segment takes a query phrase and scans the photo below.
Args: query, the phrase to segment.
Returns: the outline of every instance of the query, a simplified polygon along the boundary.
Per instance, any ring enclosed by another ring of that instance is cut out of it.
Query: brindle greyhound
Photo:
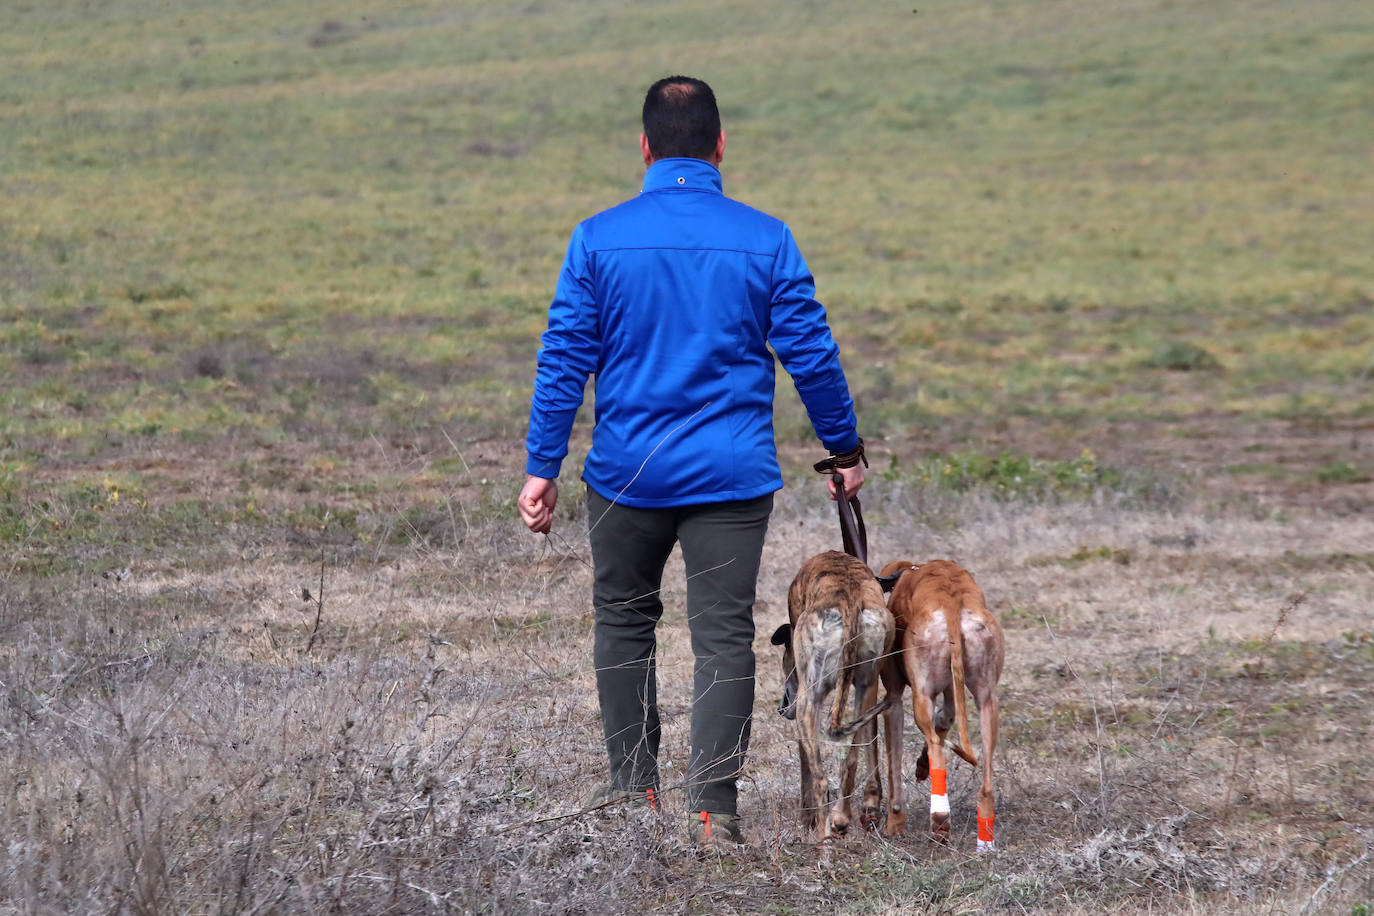
[[[833,834],[845,834],[851,822],[856,772],[861,745],[868,744],[869,772],[865,780],[863,823],[876,823],[882,797],[877,768],[877,718],[889,705],[876,699],[880,672],[894,641],[894,621],[883,600],[882,590],[867,565],[855,557],[832,550],[807,560],[795,578],[788,592],[789,623],[779,627],[770,641],[784,647],[783,668],[786,685],[778,712],[797,721],[802,783],[803,820],[817,841],[824,844]],[[844,762],[839,795],[830,806],[831,786],[821,754],[822,722],[828,704],[831,718],[823,736],[835,742],[852,737]],[[845,722],[845,705],[852,689],[854,719]]]
[[[965,686],[973,693],[979,712],[983,747],[982,782],[977,808],[979,852],[994,851],[993,755],[998,735],[998,705],[995,690],[1004,662],[1005,640],[999,624],[987,610],[984,596],[969,573],[953,561],[937,560],[917,565],[902,560],[885,565],[880,576],[888,582],[895,578],[888,605],[898,627],[901,664],[887,667],[882,674],[888,697],[895,700],[884,715],[891,788],[886,834],[903,834],[907,817],[902,805],[901,756],[902,730],[901,694],[908,684],[912,687],[914,719],[926,742],[917,766],[917,782],[931,776],[931,829],[937,840],[948,841],[949,809],[946,791],[945,739],[955,717],[961,742],[951,748],[975,767],[979,761],[966,750],[969,746]],[[934,700],[944,698],[938,710]]]

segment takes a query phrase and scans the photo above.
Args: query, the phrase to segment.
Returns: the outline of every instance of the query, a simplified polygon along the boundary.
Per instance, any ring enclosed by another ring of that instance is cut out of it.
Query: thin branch
[[[316,640],[322,621],[325,575],[325,550],[322,545],[321,552],[319,589],[316,596],[317,612],[311,632],[305,650],[305,655],[310,653]]]

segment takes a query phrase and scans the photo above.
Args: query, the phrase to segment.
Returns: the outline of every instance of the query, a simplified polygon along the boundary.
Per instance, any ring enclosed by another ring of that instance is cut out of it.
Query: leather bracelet
[[[823,473],[836,470],[852,468],[862,462],[865,468],[869,467],[864,448],[864,442],[861,436],[858,444],[854,449],[841,453],[831,453],[830,457],[814,465],[815,471]]]

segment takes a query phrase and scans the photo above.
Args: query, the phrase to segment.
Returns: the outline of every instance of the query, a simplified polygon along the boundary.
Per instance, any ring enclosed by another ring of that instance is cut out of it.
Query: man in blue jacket
[[[550,531],[558,492],[556,483],[588,376],[595,375],[595,425],[584,470],[594,571],[594,657],[611,781],[599,798],[656,800],[660,727],[656,701],[655,638],[662,570],[674,545],[680,543],[687,579],[687,612],[695,661],[690,754],[686,771],[690,834],[698,842],[740,841],[736,784],[747,751],[754,691],[753,604],[762,548],[775,491],[783,487],[773,434],[774,352],[792,378],[820,441],[832,454],[845,455],[844,486],[851,495],[863,484],[862,446],[843,369],[808,269],[785,223],[724,196],[719,168],[726,146],[714,94],[701,80],[676,75],[654,83],[645,97],[640,145],[647,171],[640,195],[584,221],[574,230],[559,277],[538,359],[527,440],[527,481],[517,500],[521,517],[536,534]]]

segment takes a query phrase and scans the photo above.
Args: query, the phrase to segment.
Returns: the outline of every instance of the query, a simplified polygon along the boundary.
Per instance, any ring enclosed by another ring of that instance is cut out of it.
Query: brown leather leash
[[[854,467],[861,461],[868,467],[862,438],[859,445],[849,452],[831,456],[813,466],[818,473],[829,473],[834,486],[844,551],[867,565],[868,547],[867,534],[858,497],[847,495],[839,469]],[[874,575],[884,593],[891,592],[899,578],[910,567],[904,567],[889,576]]]
[[[843,477],[838,471],[856,466],[861,460],[866,468],[868,464],[864,451],[863,439],[854,450],[837,455],[832,455],[812,466],[819,473],[829,473],[834,486],[844,551],[867,565],[868,546],[866,529],[863,520],[860,501],[857,496],[848,496],[843,485]]]

